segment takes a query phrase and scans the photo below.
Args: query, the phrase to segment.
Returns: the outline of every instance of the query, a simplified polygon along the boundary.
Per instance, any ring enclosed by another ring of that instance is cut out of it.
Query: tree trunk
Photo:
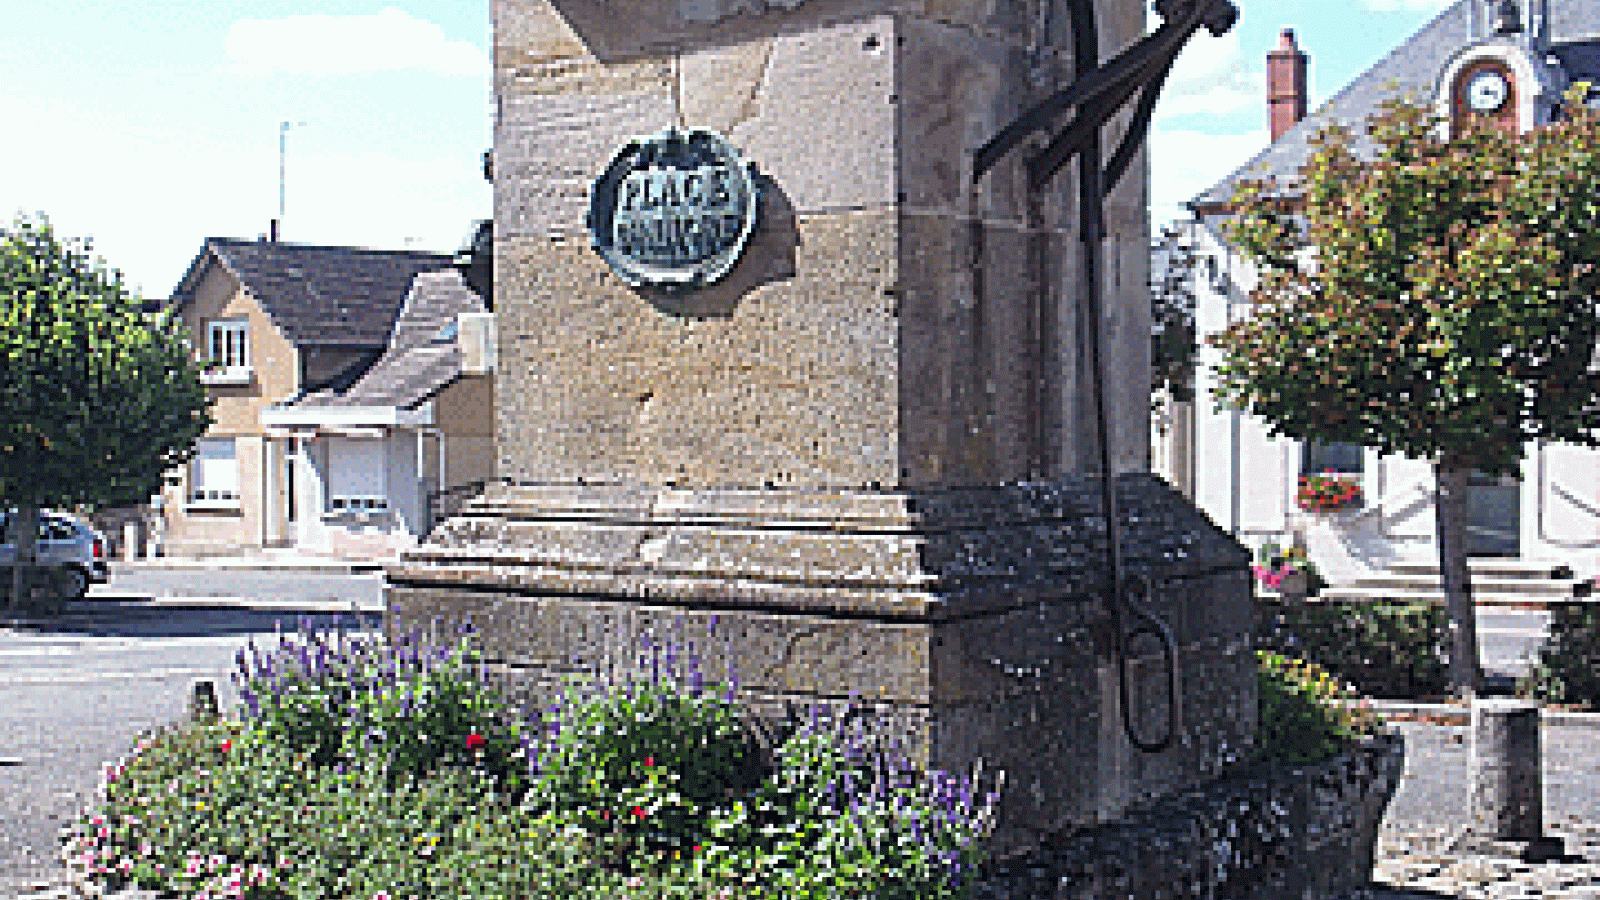
[[[1483,678],[1480,666],[1470,571],[1467,561],[1466,538],[1467,488],[1471,469],[1459,460],[1441,458],[1436,465],[1436,532],[1440,572],[1450,620],[1450,680],[1452,694],[1457,698],[1469,700],[1482,692]]]
[[[9,609],[14,612],[29,599],[27,591],[31,584],[30,571],[37,563],[37,537],[39,526],[39,507],[35,504],[24,503],[14,510],[8,523],[7,538],[13,546],[11,595]]]

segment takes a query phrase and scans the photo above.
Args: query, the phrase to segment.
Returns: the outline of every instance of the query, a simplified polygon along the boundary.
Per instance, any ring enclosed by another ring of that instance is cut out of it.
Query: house
[[[168,302],[191,329],[199,358],[212,366],[202,375],[215,400],[213,427],[200,439],[193,463],[171,474],[161,499],[160,543],[169,556],[234,555],[276,549],[354,557],[385,557],[414,544],[431,527],[437,495],[492,475],[493,382],[487,222],[482,224],[470,248],[457,255],[208,238]]]
[[[1226,239],[1220,226],[1230,217],[1229,201],[1241,180],[1275,176],[1281,184],[1293,178],[1312,153],[1310,139],[1328,124],[1348,126],[1358,154],[1371,150],[1360,127],[1389,98],[1409,94],[1452,122],[1481,114],[1523,131],[1549,122],[1569,84],[1600,79],[1600,0],[1458,0],[1311,114],[1306,116],[1305,59],[1289,29],[1268,57],[1270,147],[1187,204],[1194,217],[1156,250],[1156,261],[1192,254],[1195,264],[1188,281],[1195,297],[1195,325],[1200,344],[1193,403],[1170,403],[1153,434],[1152,465],[1186,493],[1218,523],[1248,545],[1305,543],[1328,581],[1338,586],[1369,577],[1397,564],[1436,561],[1432,466],[1426,461],[1383,455],[1355,445],[1326,445],[1269,437],[1267,423],[1235,410],[1214,411],[1212,372],[1221,355],[1204,340],[1249,313],[1249,294],[1257,279],[1253,268]],[[1570,445],[1536,442],[1528,445],[1520,477],[1497,479],[1474,475],[1469,492],[1468,554],[1564,563],[1582,572],[1600,571],[1600,454]],[[1297,510],[1296,493],[1301,473],[1340,472],[1360,483],[1365,501],[1360,509],[1312,516]]]

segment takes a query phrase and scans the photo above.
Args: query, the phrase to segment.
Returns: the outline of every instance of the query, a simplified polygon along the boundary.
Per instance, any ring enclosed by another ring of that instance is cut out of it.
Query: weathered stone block
[[[1124,737],[1111,615],[1098,595],[1105,527],[1094,515],[1094,478],[992,488],[915,492],[697,491],[597,485],[500,487],[471,504],[389,572],[390,628],[473,623],[482,649],[530,701],[547,702],[553,679],[563,672],[637,671],[636,637],[647,632],[690,640],[709,681],[737,677],[738,700],[781,734],[780,721],[814,704],[836,709],[854,693],[880,708],[916,766],[966,774],[980,758],[986,772],[1006,771],[996,848],[1019,849],[1051,830],[1113,817],[1129,804],[1196,783],[1240,759],[1254,734],[1253,610],[1243,572],[1246,554],[1157,478],[1129,475],[1120,484],[1130,569],[1158,582],[1144,606],[1168,624],[1174,637],[1179,731],[1169,749],[1152,757],[1135,752]],[[1134,642],[1130,647],[1128,698],[1132,726],[1152,742],[1166,729],[1166,661],[1157,648]]]

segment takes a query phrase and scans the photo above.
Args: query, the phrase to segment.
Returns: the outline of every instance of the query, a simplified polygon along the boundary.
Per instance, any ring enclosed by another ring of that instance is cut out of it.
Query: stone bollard
[[[138,523],[130,521],[123,524],[123,557],[125,562],[133,562],[138,556],[138,538],[139,528]]]
[[[189,718],[196,724],[214,724],[220,715],[213,681],[208,679],[197,679],[192,682],[192,690],[189,708]]]
[[[1472,705],[1469,808],[1472,819],[1468,849],[1486,853],[1505,854],[1512,853],[1528,858],[1547,859],[1565,854],[1561,840],[1545,838],[1542,817],[1542,758],[1540,744],[1540,704],[1535,700],[1474,698]]]

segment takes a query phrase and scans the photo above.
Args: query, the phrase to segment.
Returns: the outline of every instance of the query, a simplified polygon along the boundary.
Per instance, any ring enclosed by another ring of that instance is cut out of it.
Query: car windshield
[[[41,514],[39,525],[39,540],[71,540],[81,537],[92,540],[93,534],[85,525],[53,515]],[[8,514],[0,513],[0,545],[10,545],[13,541],[10,525],[11,519]]]

